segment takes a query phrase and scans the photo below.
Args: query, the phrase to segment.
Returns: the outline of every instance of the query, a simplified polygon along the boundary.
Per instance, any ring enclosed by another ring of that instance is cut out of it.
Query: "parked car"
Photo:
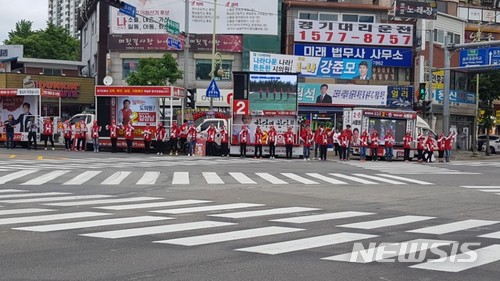
[[[497,151],[500,151],[500,139],[495,139],[497,140],[490,140],[489,145],[489,147],[491,154],[496,154]],[[486,144],[483,144],[482,149],[486,151]]]
[[[478,138],[478,151],[482,151],[483,147],[483,146],[486,142],[486,135],[479,135]],[[498,140],[500,139],[500,135],[490,135],[490,141],[494,140]]]

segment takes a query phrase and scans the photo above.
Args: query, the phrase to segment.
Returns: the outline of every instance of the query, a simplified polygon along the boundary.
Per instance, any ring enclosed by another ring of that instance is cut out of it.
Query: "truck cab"
[[[196,128],[199,135],[199,137],[206,139],[207,137],[207,131],[211,125],[214,125],[215,127],[218,131],[220,130],[222,126],[225,126],[226,130],[230,131],[229,122],[227,119],[219,118],[207,118],[202,121]],[[216,143],[216,151],[218,154],[221,150],[221,140],[220,133],[219,135],[217,132],[215,141]]]

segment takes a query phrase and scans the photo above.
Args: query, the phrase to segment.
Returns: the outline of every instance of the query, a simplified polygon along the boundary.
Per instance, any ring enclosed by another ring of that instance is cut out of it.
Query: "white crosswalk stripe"
[[[402,177],[393,175],[385,174],[377,174],[378,176],[391,178],[394,179],[402,181],[404,181],[421,185],[434,185],[434,184],[429,182],[418,180]]]
[[[189,175],[189,173],[187,172],[174,172],[172,182],[173,185],[177,184],[186,185],[190,184]]]
[[[12,204],[27,203],[37,203],[46,202],[63,201],[67,201],[85,199],[96,199],[113,197],[115,196],[107,195],[72,195],[74,196],[70,196],[48,197],[37,198],[21,199],[16,199],[4,200],[0,201],[0,202]]]
[[[378,183],[371,181],[370,181],[356,177],[347,175],[345,175],[337,173],[331,173],[329,174],[340,178],[342,178],[347,179],[358,183],[365,184],[378,184]]]
[[[252,211],[248,211],[228,213],[211,215],[210,216],[218,217],[231,218],[235,219],[255,217],[264,216],[284,214],[303,212],[321,210],[317,208],[295,207],[286,207],[282,208],[278,208],[261,210]]]
[[[497,221],[479,220],[472,219],[468,219],[470,220],[465,220],[457,222],[450,223],[439,225],[422,228],[406,231],[413,233],[434,234],[441,235],[459,231],[466,230],[479,227],[492,225],[500,222]]]
[[[371,175],[362,174],[356,173],[358,174],[352,174],[358,177],[362,177],[374,180],[379,181],[386,183],[393,184],[400,184],[404,185],[407,183],[392,180],[379,177]]]
[[[53,196],[60,195],[67,195],[71,193],[63,192],[42,192],[40,193],[20,193],[5,195],[0,195],[0,199],[20,198],[33,197]]]
[[[0,189],[0,194],[3,193],[10,193],[23,192],[27,192],[27,190],[11,189]]]
[[[369,170],[379,171],[384,173],[395,174],[416,174],[414,175],[422,174],[420,175],[434,174],[438,175],[440,174],[444,175],[477,174],[482,174],[475,172],[468,172],[450,169],[445,167],[440,167],[434,164],[423,164],[414,162],[408,163],[402,162],[385,162],[367,163],[363,163],[356,161],[349,161],[344,163],[346,164]]]
[[[79,201],[72,202],[50,203],[45,204],[43,205],[54,206],[63,206],[61,207],[70,206],[80,206],[89,205],[110,204],[118,203],[137,202],[144,201],[159,200],[164,198],[154,197],[132,197],[130,198],[106,199],[97,200]]]
[[[498,231],[496,232],[490,233],[478,236],[478,237],[485,238],[500,239],[500,231]]]
[[[86,171],[78,175],[72,179],[62,184],[65,185],[81,185],[93,178],[102,172],[103,171]]]
[[[396,217],[377,220],[361,222],[341,225],[339,227],[353,228],[360,229],[373,229],[398,225],[411,223],[418,222],[426,220],[434,219],[436,217],[420,216],[407,215],[403,216]]]
[[[218,173],[212,172],[203,172],[202,174],[205,179],[208,185],[209,184],[224,184],[224,181],[216,174]]]
[[[132,173],[129,171],[118,171],[120,172],[116,172],[102,182],[101,184],[106,185],[118,185],[127,177]]]
[[[140,178],[136,184],[139,185],[154,185],[158,179],[160,175],[160,172],[145,172],[141,178]]]
[[[48,212],[55,211],[57,210],[50,209],[32,208],[25,208],[23,209],[16,209],[0,210],[0,216],[7,215],[13,215],[24,214],[33,213]]]
[[[318,222],[327,220],[331,220],[349,218],[370,215],[374,215],[375,213],[364,212],[348,211],[343,212],[329,213],[322,214],[303,216],[271,220],[271,221],[275,222],[294,223],[300,224],[305,223]]]
[[[288,184],[287,182],[276,177],[268,173],[255,173],[256,175],[265,180],[271,183],[272,184]]]
[[[29,216],[23,217],[6,218],[0,219],[0,225],[17,224],[36,222],[50,221],[70,219],[79,218],[83,218],[99,216],[112,215],[107,213],[93,212],[76,212],[74,213],[68,213],[48,215]]]
[[[324,176],[317,173],[306,173],[307,175],[324,181],[333,184],[347,184],[347,183],[336,179]]]
[[[0,184],[4,184],[8,182],[25,176],[34,173],[38,171],[36,170],[21,170],[23,171],[18,171],[4,176],[0,177]]]
[[[281,173],[282,175],[287,177],[291,179],[307,185],[314,184],[319,184],[319,183],[306,178],[300,176],[293,173]]]
[[[197,204],[209,203],[213,201],[201,200],[179,200],[177,201],[160,202],[148,203],[135,204],[119,205],[109,206],[95,207],[95,208],[111,210],[125,210],[140,209],[153,208],[164,207],[175,206]]]
[[[183,214],[201,212],[218,211],[236,209],[246,208],[253,207],[257,207],[264,206],[263,204],[245,203],[233,203],[229,204],[226,204],[206,206],[192,207],[173,209],[153,211],[150,212],[172,214]]]
[[[20,184],[23,185],[41,185],[49,182],[50,181],[55,179],[69,172],[70,171],[61,170],[57,170],[45,174],[36,178]]]
[[[280,227],[272,226],[270,227],[266,227],[243,230],[228,232],[204,235],[187,237],[166,240],[154,241],[154,243],[159,243],[179,245],[186,246],[194,246],[210,244],[244,239],[288,233],[300,231],[304,230],[304,229],[285,227]]]
[[[230,172],[229,174],[236,180],[240,183],[243,184],[257,184],[257,183],[242,173],[238,172]]]

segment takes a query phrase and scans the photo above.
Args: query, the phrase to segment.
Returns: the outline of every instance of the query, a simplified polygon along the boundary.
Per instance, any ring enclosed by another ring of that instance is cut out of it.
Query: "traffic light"
[[[432,101],[423,101],[423,107],[422,112],[423,110],[423,116],[425,117],[429,117],[431,115],[432,111]]]
[[[107,0],[107,2],[108,2],[110,6],[115,7],[120,9],[124,7],[125,6],[125,2],[117,0]]]
[[[188,88],[186,94],[186,107],[188,107],[194,109],[195,109],[196,97],[196,89],[194,88]]]
[[[426,100],[426,83],[420,83],[419,86],[419,100]]]

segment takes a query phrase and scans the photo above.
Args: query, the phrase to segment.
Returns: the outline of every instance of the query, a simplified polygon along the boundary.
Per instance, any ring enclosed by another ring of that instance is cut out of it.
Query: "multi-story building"
[[[48,19],[57,26],[62,27],[69,31],[70,35],[74,37],[79,37],[79,31],[77,28],[77,10],[83,1],[84,0],[48,0]]]

